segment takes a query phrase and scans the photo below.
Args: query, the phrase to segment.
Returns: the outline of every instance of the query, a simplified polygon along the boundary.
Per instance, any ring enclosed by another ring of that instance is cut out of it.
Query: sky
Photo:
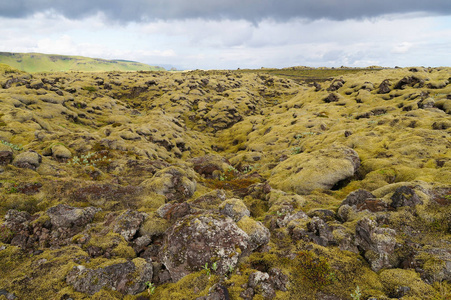
[[[320,67],[363,67],[375,65],[387,67],[404,66],[451,66],[451,0],[242,0],[28,0],[0,0],[0,52],[34,52],[51,54],[76,55],[99,58],[132,60],[154,65],[174,66],[179,69],[224,69],[303,66]]]

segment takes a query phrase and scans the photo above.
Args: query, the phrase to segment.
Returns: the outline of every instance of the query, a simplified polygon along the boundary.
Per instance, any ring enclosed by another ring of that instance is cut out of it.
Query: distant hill
[[[20,53],[0,52],[0,62],[22,71],[29,72],[52,72],[83,71],[145,71],[164,70],[164,68],[156,66],[152,66],[137,62],[125,60],[109,60],[76,56],[52,55],[36,53]]]

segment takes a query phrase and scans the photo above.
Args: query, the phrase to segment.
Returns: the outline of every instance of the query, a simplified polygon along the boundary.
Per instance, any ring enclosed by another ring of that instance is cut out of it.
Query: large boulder
[[[92,295],[104,288],[113,289],[125,294],[137,294],[144,291],[146,288],[146,282],[152,281],[153,271],[153,267],[151,262],[147,262],[141,258],[133,259],[135,260],[114,264],[103,268],[95,269],[89,269],[80,265],[73,268],[66,278],[66,282],[74,287],[74,291],[85,293]]]
[[[232,219],[218,214],[210,213],[212,214],[193,215],[187,216],[179,221],[166,231],[161,253],[161,260],[169,272],[173,281],[175,282],[192,272],[201,270],[206,263],[211,267],[213,263],[217,264],[216,274],[226,274],[230,267],[234,268],[237,264],[239,259],[243,254],[248,252],[249,247],[248,243],[249,237],[244,231],[240,229]]]
[[[309,153],[303,153],[292,156],[275,167],[269,180],[270,186],[286,191],[292,191],[301,194],[307,194],[316,189],[331,189],[337,184],[345,180],[353,177],[360,165],[360,160],[358,154],[352,149],[344,146],[336,145],[330,147]]]

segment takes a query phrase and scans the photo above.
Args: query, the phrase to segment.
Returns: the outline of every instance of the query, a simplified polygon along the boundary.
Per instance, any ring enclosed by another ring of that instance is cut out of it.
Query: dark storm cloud
[[[317,19],[324,18],[336,20],[369,18],[392,13],[414,13],[418,12],[429,14],[447,15],[451,14],[451,0],[445,0],[298,0],[128,0],[88,0],[3,0],[0,6],[0,16],[15,18],[23,17],[38,12],[53,10],[70,18],[76,19],[102,12],[111,20],[120,22],[153,20],[158,19],[168,20],[197,18],[214,19],[244,19],[255,23],[266,18],[271,18],[278,21],[282,21],[298,17],[309,19]]]

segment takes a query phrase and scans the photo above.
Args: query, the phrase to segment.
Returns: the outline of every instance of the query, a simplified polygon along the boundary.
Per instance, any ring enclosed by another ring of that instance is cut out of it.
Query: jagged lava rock
[[[415,192],[415,190],[410,187],[406,186],[402,186],[398,188],[397,188],[391,198],[392,201],[391,206],[395,208],[401,207],[404,206],[414,206],[418,204],[423,204],[423,202]]]
[[[356,231],[356,242],[359,247],[365,251],[365,257],[370,263],[372,269],[376,272],[384,268],[392,268],[396,263],[396,259],[394,256],[396,243],[395,236],[396,231],[394,229],[378,227],[376,222],[366,217],[357,222]]]

